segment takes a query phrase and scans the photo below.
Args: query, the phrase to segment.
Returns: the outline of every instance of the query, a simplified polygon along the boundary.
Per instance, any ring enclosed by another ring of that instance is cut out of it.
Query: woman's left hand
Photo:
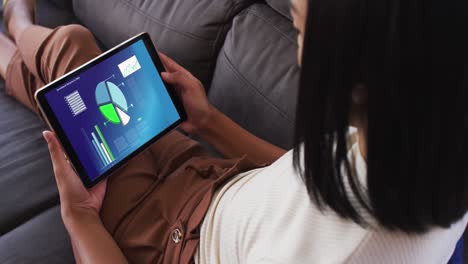
[[[205,90],[202,83],[187,70],[170,58],[162,53],[159,53],[162,62],[167,70],[161,74],[164,81],[174,86],[175,89],[181,99],[187,114],[187,120],[182,123],[180,127],[184,132],[200,136],[200,134],[210,122],[214,112],[214,107],[209,102]]]
[[[69,163],[66,158],[59,142],[55,134],[49,131],[45,131],[43,135],[47,142],[53,165],[55,177],[59,192],[61,204],[61,211],[63,220],[66,226],[70,222],[84,214],[99,216],[106,189],[106,180],[102,181],[91,189],[86,189],[82,182]]]

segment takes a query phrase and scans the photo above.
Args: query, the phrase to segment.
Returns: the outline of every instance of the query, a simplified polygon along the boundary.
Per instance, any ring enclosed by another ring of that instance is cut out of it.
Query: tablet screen
[[[118,163],[159,134],[181,119],[176,107],[166,87],[163,82],[144,41],[141,39],[91,67],[72,76],[64,83],[49,91],[44,95],[51,110],[54,114],[64,133],[91,182],[102,175],[114,165]]]

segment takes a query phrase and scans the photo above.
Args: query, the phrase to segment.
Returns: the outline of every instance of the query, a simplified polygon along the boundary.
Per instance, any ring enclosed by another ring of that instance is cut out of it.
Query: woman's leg
[[[37,106],[33,97],[35,91],[39,88],[97,56],[101,53],[92,34],[85,27],[74,25],[60,27],[54,30],[34,25],[25,26],[19,22],[17,27],[10,23],[11,34],[16,41],[17,46],[6,70],[7,91],[21,102],[38,113]],[[188,160],[193,157],[209,157],[208,153],[196,142],[176,131],[173,131],[153,144],[146,150],[127,163],[124,167],[112,175],[108,182],[108,187],[101,214],[103,222],[110,233],[114,234],[120,225],[147,196],[163,179],[179,169]],[[2,46],[0,42],[0,50]]]
[[[36,0],[13,0],[4,2],[3,11],[3,15],[5,23],[5,27],[8,32],[15,42],[17,42],[18,38],[27,27],[35,23],[35,18]]]
[[[178,170],[183,169],[183,164],[193,157],[209,157],[207,151],[197,142],[184,135],[177,131],[173,131],[154,143],[146,150],[137,156],[129,162],[121,169],[109,178],[108,182],[106,195],[104,199],[101,213],[102,221],[110,233],[114,235],[124,220],[132,215],[135,208],[160,184],[170,175]]]
[[[51,29],[35,25],[31,25],[24,29],[17,40],[17,48],[15,53],[11,59],[6,71],[6,85],[7,93],[37,113],[39,113],[34,97],[35,91],[43,86],[43,85],[52,81],[83,64],[101,53],[92,34],[84,27],[77,25],[69,25]]]
[[[7,69],[10,62],[16,52],[16,47],[15,43],[4,34],[0,32],[0,75],[4,80],[5,78]]]
[[[0,57],[0,73],[6,81],[6,89],[8,94],[14,97],[20,102],[37,113],[39,112],[34,99],[34,94],[36,90],[102,53],[92,34],[84,27],[77,25],[70,25],[52,29],[34,25],[36,0],[10,0],[4,9],[4,15],[6,27],[14,42],[9,41],[5,36],[0,37],[0,55],[7,55]],[[16,42],[16,48],[12,47]]]
[[[37,26],[31,26],[24,32],[18,43],[17,50],[8,68],[7,79],[7,90],[21,102],[37,112],[37,107],[33,97],[34,92],[44,84],[49,82],[74,69],[99,54],[94,38],[88,30],[80,26],[72,25],[52,30]],[[103,222],[111,233],[115,231],[119,224],[145,196],[160,179],[167,176],[192,157],[208,156],[207,152],[196,142],[177,131],[173,131],[153,144],[145,151],[132,160],[123,168],[117,172],[109,179],[107,193],[103,205],[102,214]]]

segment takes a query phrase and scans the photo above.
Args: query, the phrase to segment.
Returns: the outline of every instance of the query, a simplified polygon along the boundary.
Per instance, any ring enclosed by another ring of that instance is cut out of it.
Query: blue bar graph
[[[111,162],[108,158],[106,154],[102,148],[101,143],[97,138],[96,134],[93,131],[91,134],[93,139],[93,143],[97,144],[96,145],[97,150],[101,158],[103,159],[104,163],[105,166],[111,163]]]
[[[108,165],[107,164],[107,160],[105,159],[104,159],[103,155],[102,155],[100,150],[97,144],[93,138],[92,143],[93,145],[100,158],[100,159],[104,166]]]

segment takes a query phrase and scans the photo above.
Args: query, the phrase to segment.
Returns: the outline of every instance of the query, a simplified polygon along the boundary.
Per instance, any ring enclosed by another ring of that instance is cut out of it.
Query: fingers
[[[158,52],[158,54],[164,67],[166,70],[167,71],[171,71],[171,69],[169,69],[170,65],[170,58],[164,54],[160,52]]]
[[[168,72],[175,72],[179,71],[182,72],[186,72],[188,71],[173,60],[166,55],[160,52],[158,52],[159,55],[163,64]]]
[[[60,184],[63,180],[63,175],[65,171],[69,170],[69,166],[68,161],[67,161],[60,145],[57,138],[56,138],[55,134],[49,131],[45,131],[44,130],[43,135],[47,142],[51,158],[53,164],[54,172],[58,184],[61,185]]]
[[[181,72],[167,73],[169,72],[163,72],[161,75],[164,81],[165,81],[170,84],[171,84],[180,92],[184,91],[186,87],[188,87],[194,83],[191,83],[192,80],[185,74]]]
[[[67,164],[67,162],[64,155],[60,145],[54,133],[53,133],[49,131],[45,131],[44,130],[43,135],[47,142],[52,161],[53,161],[54,165],[62,167],[65,167],[65,164]]]

